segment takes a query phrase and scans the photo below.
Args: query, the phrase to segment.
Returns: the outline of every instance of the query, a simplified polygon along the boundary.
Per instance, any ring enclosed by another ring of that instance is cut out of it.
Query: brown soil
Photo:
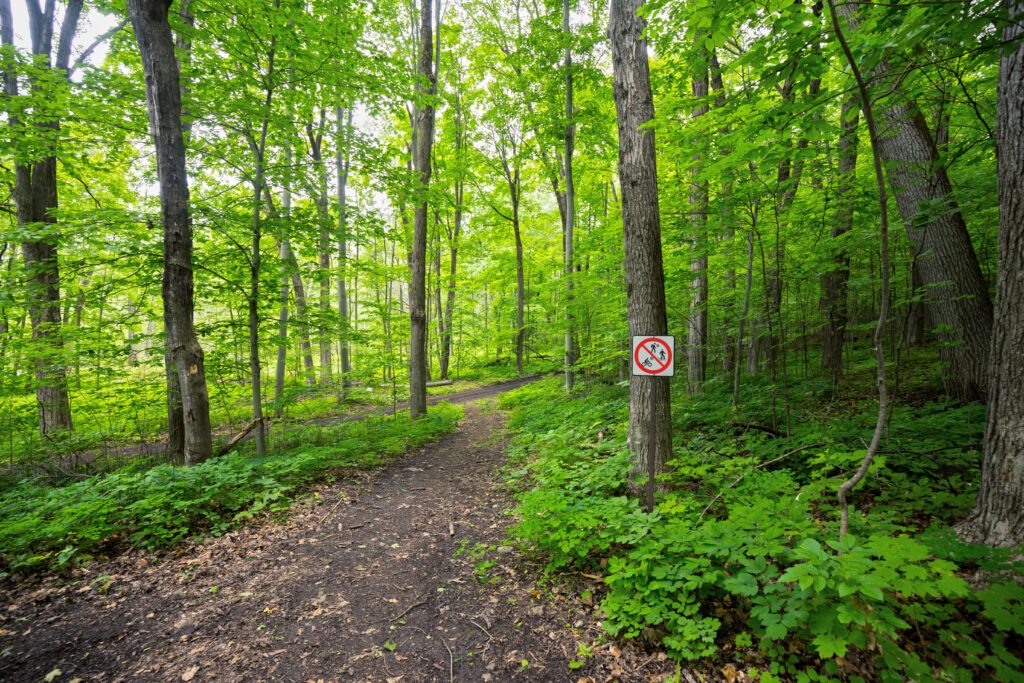
[[[550,681],[661,680],[675,669],[661,655],[604,642],[591,592],[599,591],[594,580],[545,585],[529,561],[504,542],[513,500],[499,486],[504,447],[502,414],[484,406],[469,405],[461,429],[426,447],[407,454],[382,471],[322,486],[282,523],[267,522],[184,547],[165,557],[134,551],[66,577],[40,577],[5,589],[0,617],[0,679],[12,681],[94,681],[379,681],[383,683],[422,681]],[[479,390],[485,397],[501,390],[489,387]],[[578,657],[580,643],[594,653]]]

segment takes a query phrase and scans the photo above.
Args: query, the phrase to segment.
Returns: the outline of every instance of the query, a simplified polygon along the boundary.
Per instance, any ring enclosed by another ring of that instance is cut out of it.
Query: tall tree
[[[613,86],[619,136],[619,154],[618,167],[621,186],[629,335],[660,335],[668,333],[664,285],[654,132],[649,126],[655,116],[650,82],[647,43],[643,35],[645,23],[638,14],[643,0],[612,0],[609,17],[609,31],[614,75]],[[652,470],[660,473],[670,455],[670,403],[669,384],[662,378],[632,376],[630,383],[630,405],[629,438],[632,454],[631,478],[635,492],[650,466],[651,446],[657,447]],[[656,432],[651,434],[651,419],[655,419]]]
[[[574,230],[576,218],[576,207],[575,184],[573,172],[573,157],[576,131],[573,106],[572,37],[570,22],[570,0],[563,0],[563,39],[565,43],[564,64],[565,76],[565,113],[564,160],[565,203],[564,216],[564,261],[566,324],[564,349],[565,377],[565,387],[567,391],[572,391],[575,380],[575,365],[576,359],[574,311],[573,313]]]
[[[689,194],[690,214],[690,227],[693,232],[692,241],[693,254],[690,263],[692,282],[692,295],[688,324],[688,392],[692,394],[701,392],[706,378],[708,322],[708,261],[706,237],[709,197],[708,181],[700,179],[702,157],[700,151],[694,154]],[[692,82],[692,92],[698,103],[692,114],[694,121],[708,113],[709,77],[707,64],[701,64],[701,72]]]
[[[831,370],[834,390],[838,386],[842,371],[842,355],[848,320],[848,285],[850,274],[850,256],[848,250],[837,242],[852,229],[854,219],[859,110],[859,102],[855,96],[843,101],[840,117],[840,136],[838,144],[838,184],[836,201],[837,205],[831,233],[834,262],[833,269],[822,277],[825,302],[826,326],[823,337],[822,366]]]
[[[337,105],[335,109],[336,139],[336,147],[335,156],[338,212],[337,235],[339,248],[338,299],[341,337],[340,346],[341,391],[344,392],[350,381],[351,368],[349,338],[350,325],[347,286],[348,264],[348,219],[347,190],[351,159],[352,129],[352,106],[347,108]]]
[[[18,224],[24,235],[21,246],[27,274],[26,288],[35,349],[35,389],[41,434],[73,429],[68,392],[61,316],[57,218],[55,212],[58,206],[57,169],[57,148],[61,117],[53,113],[44,115],[24,128],[16,116],[9,116],[9,125],[34,141],[27,154],[19,154],[15,164],[14,199]],[[59,71],[66,78],[70,63],[71,52],[84,0],[72,0],[67,4],[59,30],[56,54],[53,56],[53,38],[56,27],[56,3],[51,0],[42,8],[37,0],[27,0],[26,5],[29,17],[32,52],[38,66]],[[9,0],[0,0],[0,45],[13,47],[13,19]],[[46,78],[31,78],[32,95],[42,101],[51,96],[46,93]],[[4,74],[4,90],[7,97],[18,96],[18,80],[14,72]]]
[[[1024,68],[1024,1],[1004,0],[1009,20],[1003,32],[1004,42],[1009,46],[1002,57],[999,70],[997,122],[999,209],[999,257],[996,288],[996,306],[989,364],[988,409],[980,490],[973,511],[961,526],[962,533],[970,540],[996,546],[1017,547],[1024,541],[1024,229]]]
[[[411,328],[409,364],[410,376],[410,414],[413,419],[426,415],[427,352],[426,347],[427,328],[426,311],[426,260],[428,204],[427,192],[432,169],[431,160],[434,126],[434,108],[432,96],[436,93],[436,81],[432,67],[433,43],[432,0],[420,0],[418,65],[416,85],[415,127],[416,143],[413,156],[416,175],[416,202],[414,212],[413,241],[410,256],[411,279],[409,293],[409,307]]]
[[[183,418],[183,460],[187,465],[200,462],[212,455],[212,441],[203,351],[198,341],[194,326],[193,243],[185,149],[181,116],[181,88],[174,41],[168,21],[169,2],[165,0],[128,0],[128,11],[141,55],[146,81],[146,99],[155,144],[164,230],[164,264],[162,288],[166,342],[178,376]]]

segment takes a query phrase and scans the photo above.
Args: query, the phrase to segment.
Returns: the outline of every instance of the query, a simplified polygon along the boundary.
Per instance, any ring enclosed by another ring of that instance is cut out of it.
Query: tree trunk
[[[332,316],[331,297],[331,252],[330,223],[328,203],[327,171],[322,154],[322,146],[325,123],[325,112],[321,109],[318,129],[314,130],[312,124],[307,124],[306,129],[310,147],[310,153],[316,175],[316,184],[314,190],[314,198],[319,220],[319,239],[318,243],[319,261],[319,306],[320,312],[319,337],[321,384],[326,387],[332,385],[332,342],[328,322]]]
[[[694,156],[689,195],[690,215],[690,226],[693,233],[692,245],[694,253],[690,265],[692,277],[692,296],[688,321],[688,342],[687,346],[688,374],[688,394],[701,393],[706,377],[708,317],[708,260],[706,244],[706,229],[709,198],[708,182],[699,179],[701,155],[698,151]],[[691,115],[695,120],[708,113],[709,108],[706,102],[709,92],[709,80],[706,66],[704,73],[692,81],[692,93],[702,101]]]
[[[842,354],[848,320],[848,284],[850,273],[850,255],[844,247],[834,244],[834,269],[822,278],[826,301],[826,327],[823,339],[823,369],[831,369],[833,390],[837,389],[842,372]],[[846,100],[842,105],[838,149],[838,171],[837,206],[831,235],[833,243],[852,229],[855,208],[856,170],[858,137],[859,101],[854,97]]]
[[[564,348],[564,379],[566,391],[572,391],[575,381],[575,364],[576,360],[574,307],[573,259],[575,215],[575,189],[572,163],[574,150],[575,132],[573,101],[573,87],[571,34],[570,25],[570,0],[563,0],[563,38],[566,42],[564,57],[565,81],[565,113],[566,119],[564,139],[564,168],[565,190],[564,229],[564,262],[566,321]]]
[[[990,358],[988,408],[980,489],[972,514],[960,527],[966,539],[995,546],[1016,547],[1024,540],[1024,383],[1024,231],[1020,230],[1024,222],[1024,46],[1019,41],[1024,32],[1024,3],[1019,0],[1003,0],[1010,20],[1004,29],[1004,42],[1018,41],[1014,49],[1003,54],[1000,64],[998,88],[997,130],[1000,237],[996,290],[996,305]]]
[[[452,346],[452,339],[456,290],[457,258],[463,213],[463,179],[461,170],[456,173],[453,186],[455,204],[454,211],[454,227],[449,229],[448,236],[450,257],[445,316],[447,322],[441,342],[440,376],[442,380],[448,377]],[[465,132],[463,126],[460,91],[455,89],[454,127],[456,154],[460,160],[464,147],[464,138]]]
[[[646,41],[643,37],[644,23],[636,12],[642,5],[641,0],[612,0],[609,17],[609,31],[614,75],[613,86],[619,137],[619,175],[621,184],[629,331],[630,336],[667,334],[667,323],[658,201],[654,131],[645,127],[654,117]],[[656,449],[652,470],[658,473],[664,471],[664,463],[671,457],[669,384],[664,379],[632,376],[630,384],[630,410],[629,441],[632,453],[630,478],[634,495],[640,491],[649,470],[652,444]],[[655,410],[657,431],[651,444],[651,406]]]
[[[520,172],[518,166],[515,170],[515,184],[517,189],[514,194],[513,207],[513,225],[516,253],[516,276],[517,280],[516,303],[516,334],[515,338],[516,370],[518,375],[522,375],[524,371],[525,314],[525,285],[523,255],[523,244],[521,235],[519,214]]]
[[[947,391],[963,401],[983,399],[986,394],[988,370],[985,361],[989,349],[993,317],[991,300],[964,219],[952,194],[952,187],[923,114],[913,100],[906,100],[897,84],[891,90],[903,103],[892,106],[885,112],[887,133],[879,142],[882,156],[888,168],[888,177],[919,268],[931,313],[937,326]],[[839,10],[853,30],[857,30],[856,4],[846,4]],[[874,71],[874,78],[879,79],[889,76],[889,67],[884,60]]]
[[[409,296],[409,308],[411,331],[409,362],[410,376],[410,416],[415,419],[426,415],[426,376],[427,372],[426,341],[426,253],[428,208],[426,195],[431,175],[431,155],[434,126],[434,108],[431,97],[437,89],[432,64],[432,0],[421,0],[420,5],[418,72],[417,86],[415,167],[417,182],[412,249],[410,253],[411,278]]]
[[[278,344],[275,371],[274,406],[274,417],[281,418],[283,410],[283,396],[286,368],[288,341],[289,295],[289,267],[290,245],[283,229],[278,246],[281,264],[279,289],[280,309],[278,324]],[[284,182],[282,205],[283,219],[290,224],[292,200],[290,171]],[[291,144],[287,143],[285,150],[285,166],[290,170],[293,159]]]
[[[349,385],[351,369],[349,341],[349,310],[346,278],[348,266],[348,246],[347,183],[349,174],[352,121],[352,109],[344,110],[340,105],[335,108],[336,126],[336,156],[338,219],[339,267],[337,296],[338,300],[341,338],[340,345],[342,392]]]
[[[58,209],[55,139],[61,123],[55,120],[37,124],[40,135],[53,140],[42,159],[20,159],[16,161],[13,195],[19,228],[26,236],[21,243],[26,272],[25,285],[34,342],[37,346],[34,355],[37,402],[40,434],[72,430],[63,334],[61,329],[60,278],[58,256],[58,236],[53,210]],[[46,66],[50,67],[55,17],[55,4],[50,1],[42,11],[37,3],[27,3],[33,55]],[[67,71],[73,42],[83,4],[82,0],[72,0],[67,4],[60,31],[56,56],[52,63],[55,70]],[[0,0],[0,45],[13,46],[13,19],[9,0]],[[4,92],[7,97],[18,96],[16,74],[4,73]],[[12,115],[8,123],[22,135],[26,134]]]
[[[194,292],[192,261],[193,246],[184,142],[181,118],[181,93],[178,67],[174,52],[174,42],[167,19],[168,5],[161,0],[128,0],[128,12],[140,50],[145,75],[148,110],[155,143],[164,229],[164,266],[162,290],[166,341],[170,363],[177,375],[177,389],[181,398],[183,427],[182,454],[186,465],[201,462],[212,455],[212,442],[203,352],[196,335],[193,322]]]

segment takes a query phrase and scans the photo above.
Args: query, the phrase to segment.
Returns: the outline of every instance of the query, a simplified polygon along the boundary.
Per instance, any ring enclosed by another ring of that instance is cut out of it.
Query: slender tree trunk
[[[463,178],[460,170],[456,175],[453,188],[455,204],[454,213],[454,227],[448,231],[449,251],[450,256],[445,317],[447,323],[441,342],[440,378],[448,379],[449,368],[452,349],[452,338],[456,292],[457,258],[463,213]],[[456,154],[460,160],[464,146],[464,134],[460,93],[457,87],[455,94],[455,107],[454,126]]]
[[[694,253],[691,258],[692,294],[688,323],[688,343],[687,348],[688,370],[688,393],[693,394],[701,392],[706,378],[708,319],[708,261],[706,239],[706,229],[709,198],[708,182],[699,178],[702,159],[699,151],[693,157],[694,165],[692,172],[689,194],[690,216],[690,226],[693,232],[692,243]],[[706,100],[709,94],[709,78],[706,66],[704,73],[692,81],[692,93],[702,101],[691,115],[695,121],[709,112]]]
[[[520,172],[518,166],[515,170],[515,184],[516,188],[513,201],[513,225],[516,253],[516,276],[517,280],[516,303],[516,334],[515,338],[516,370],[518,375],[522,375],[524,370],[525,316],[525,284],[523,256],[523,245],[520,227],[519,207],[520,185]]]
[[[278,323],[278,343],[275,372],[274,403],[274,417],[279,419],[282,415],[284,402],[283,395],[286,370],[288,339],[289,298],[290,288],[289,284],[290,248],[286,234],[287,227],[281,234],[278,247],[281,264],[279,292],[280,308]],[[282,202],[282,213],[286,224],[290,224],[292,199],[291,186],[291,168],[293,157],[290,142],[285,149],[285,165],[288,170],[284,183]]]
[[[751,220],[751,227],[747,235],[747,256],[746,279],[742,309],[738,321],[733,370],[732,387],[732,405],[738,407],[740,403],[740,393],[742,369],[743,368],[742,353],[744,338],[744,329],[749,313],[753,281],[754,253],[754,233],[756,229],[757,217],[757,208],[755,204]]]
[[[331,298],[331,253],[330,222],[328,204],[327,172],[322,153],[322,144],[326,117],[325,111],[321,109],[318,129],[314,129],[312,124],[307,124],[306,129],[310,147],[310,153],[316,174],[316,182],[314,194],[319,224],[319,239],[318,243],[319,261],[319,298],[320,320],[319,339],[321,384],[326,387],[332,385],[332,341],[329,329],[329,321],[332,315]]]
[[[352,121],[352,107],[345,110],[339,105],[335,108],[336,138],[336,155],[338,219],[339,264],[338,287],[338,300],[341,331],[340,349],[342,381],[342,392],[350,384],[351,365],[349,342],[350,325],[347,287],[348,259],[348,241],[347,184],[349,174]]]
[[[630,335],[655,335],[668,333],[662,257],[654,132],[645,126],[655,118],[643,22],[636,12],[642,5],[641,0],[612,0],[609,17],[609,31],[614,75],[613,86],[619,137],[619,175],[621,183],[629,330]],[[652,445],[656,447],[652,470],[661,473],[671,453],[670,427],[671,419],[669,385],[664,379],[632,376],[630,384],[630,410],[629,441],[632,453],[631,481],[634,494],[640,491],[649,469]],[[654,440],[651,444],[652,406],[656,414]]]
[[[1024,222],[1024,45],[1019,41],[1024,32],[1024,3],[1019,0],[1003,0],[1010,20],[1004,29],[1004,42],[1018,41],[1016,47],[1002,54],[999,72],[997,121],[998,179],[1000,208],[999,259],[997,274],[995,324],[993,328],[988,390],[988,412],[980,488],[973,512],[960,528],[966,539],[995,546],[1018,547],[1024,540],[1024,387],[1024,231],[1020,230]]]
[[[183,430],[183,459],[186,464],[200,463],[212,454],[212,441],[203,352],[196,335],[193,322],[194,292],[192,261],[192,234],[184,141],[181,117],[181,87],[173,40],[167,17],[168,5],[161,0],[128,0],[128,12],[140,50],[146,81],[147,104],[156,148],[164,231],[164,266],[162,292],[166,341],[171,363],[177,375],[182,408]]]
[[[575,345],[575,334],[573,278],[574,262],[575,190],[573,170],[573,159],[575,136],[573,97],[572,55],[570,21],[570,0],[563,0],[563,38],[566,42],[564,57],[565,81],[565,115],[566,119],[564,141],[565,208],[564,213],[564,262],[566,321],[564,348],[564,379],[566,391],[572,391],[575,381],[575,366],[577,351]]]
[[[432,64],[432,0],[420,0],[419,44],[416,119],[416,146],[415,163],[418,186],[416,192],[412,249],[410,255],[411,278],[409,296],[409,309],[411,329],[409,362],[410,376],[410,414],[413,419],[425,416],[427,411],[426,400],[427,359],[426,354],[426,289],[427,194],[431,173],[431,156],[434,126],[434,108],[431,97],[437,89]]]
[[[831,235],[833,241],[834,269],[822,278],[826,297],[826,327],[823,340],[823,368],[831,370],[833,389],[837,388],[842,374],[842,354],[848,320],[848,284],[850,273],[850,255],[844,246],[834,243],[852,229],[854,217],[858,136],[859,100],[855,96],[844,102],[841,109],[840,134],[838,146],[838,173],[837,208]]]

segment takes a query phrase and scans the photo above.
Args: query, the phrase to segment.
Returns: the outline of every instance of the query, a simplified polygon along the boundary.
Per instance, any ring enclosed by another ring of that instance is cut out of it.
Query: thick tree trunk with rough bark
[[[848,284],[850,273],[850,255],[844,247],[833,244],[834,264],[832,271],[823,276],[822,281],[825,297],[826,327],[823,336],[823,349],[822,358],[823,368],[831,370],[833,387],[837,387],[842,373],[842,355],[848,319]],[[852,229],[854,218],[859,111],[859,101],[854,97],[844,101],[841,110],[840,135],[838,146],[838,184],[836,200],[837,205],[831,236],[833,243]]]
[[[706,378],[708,319],[708,259],[706,245],[706,230],[709,200],[709,187],[707,181],[700,179],[701,153],[694,154],[689,193],[690,219],[693,254],[690,265],[692,280],[691,288],[692,294],[688,323],[687,365],[688,369],[688,393],[693,394],[701,392]],[[691,113],[695,120],[708,113],[709,109],[706,100],[709,94],[709,78],[706,68],[704,73],[692,81],[692,91],[694,96],[701,99],[701,104]]]
[[[897,102],[885,111],[885,130],[879,142],[889,181],[914,252],[933,320],[937,327],[947,392],[965,401],[982,399],[986,396],[988,371],[985,360],[989,350],[993,317],[992,304],[963,216],[952,194],[952,186],[927,123],[916,102],[906,99],[897,85],[890,87]],[[854,32],[858,29],[856,3],[848,3],[836,8]],[[884,60],[874,70],[875,79],[885,79],[891,70]]]
[[[1000,230],[995,312],[989,368],[988,413],[980,489],[973,513],[960,527],[969,540],[995,546],[1014,547],[1024,542],[1024,229],[1024,69],[1024,44],[1018,42],[1016,48],[1002,56],[999,73],[997,123],[999,210]],[[1024,1],[1004,0],[1010,21],[1004,30],[1004,42],[1019,40],[1024,33]]]
[[[619,136],[619,175],[621,185],[629,330],[629,336],[667,334],[667,323],[657,186],[657,176],[654,131],[645,127],[654,117],[646,41],[643,36],[644,22],[636,13],[643,3],[639,0],[612,0],[609,17],[609,34],[614,75],[613,86]],[[634,494],[641,490],[648,471],[651,454],[651,406],[656,414],[654,472],[661,473],[670,454],[670,398],[668,381],[662,378],[632,376],[630,383],[630,408],[629,441],[632,453],[630,477]]]
[[[425,416],[427,411],[426,398],[427,357],[426,348],[427,325],[426,316],[426,254],[428,209],[426,194],[431,174],[431,158],[434,124],[434,108],[431,98],[436,86],[432,62],[433,33],[432,28],[432,0],[420,0],[420,15],[418,67],[416,119],[415,123],[416,143],[414,158],[417,182],[412,248],[410,254],[411,279],[409,293],[409,307],[411,334],[409,362],[410,378],[410,414],[413,419]]]
[[[917,265],[926,290],[926,297],[937,326],[947,391],[964,401],[980,399],[986,395],[987,373],[986,361],[993,317],[991,300],[963,216],[952,195],[952,187],[946,171],[941,163],[927,123],[914,102],[891,107],[886,113],[887,133],[881,139],[881,150],[888,167],[888,176],[913,249],[917,255]]]
[[[148,110],[155,143],[164,230],[164,268],[162,289],[166,342],[178,379],[184,424],[183,459],[186,464],[199,463],[212,455],[212,442],[203,352],[196,335],[193,322],[194,292],[192,261],[192,233],[184,142],[181,118],[181,89],[173,39],[167,18],[169,3],[159,0],[128,0],[128,12],[140,50],[145,75]]]
[[[59,237],[53,212],[58,206],[56,163],[56,139],[60,123],[56,120],[36,125],[33,129],[48,142],[47,155],[41,158],[16,160],[13,194],[19,228],[27,235],[21,243],[26,272],[26,291],[34,343],[35,389],[41,434],[71,430],[72,423],[67,384],[66,360],[61,322],[60,281],[57,245]],[[55,4],[49,2],[43,9],[35,2],[27,4],[33,55],[45,65],[50,67],[55,23]],[[83,4],[82,0],[73,0],[67,4],[59,34],[56,56],[52,63],[54,69],[67,72],[71,50]],[[13,46],[13,19],[9,0],[1,0],[0,5],[0,45]],[[13,73],[4,73],[4,93],[8,98],[18,95],[17,78]],[[15,128],[20,128],[18,118],[11,116],[8,123]]]

